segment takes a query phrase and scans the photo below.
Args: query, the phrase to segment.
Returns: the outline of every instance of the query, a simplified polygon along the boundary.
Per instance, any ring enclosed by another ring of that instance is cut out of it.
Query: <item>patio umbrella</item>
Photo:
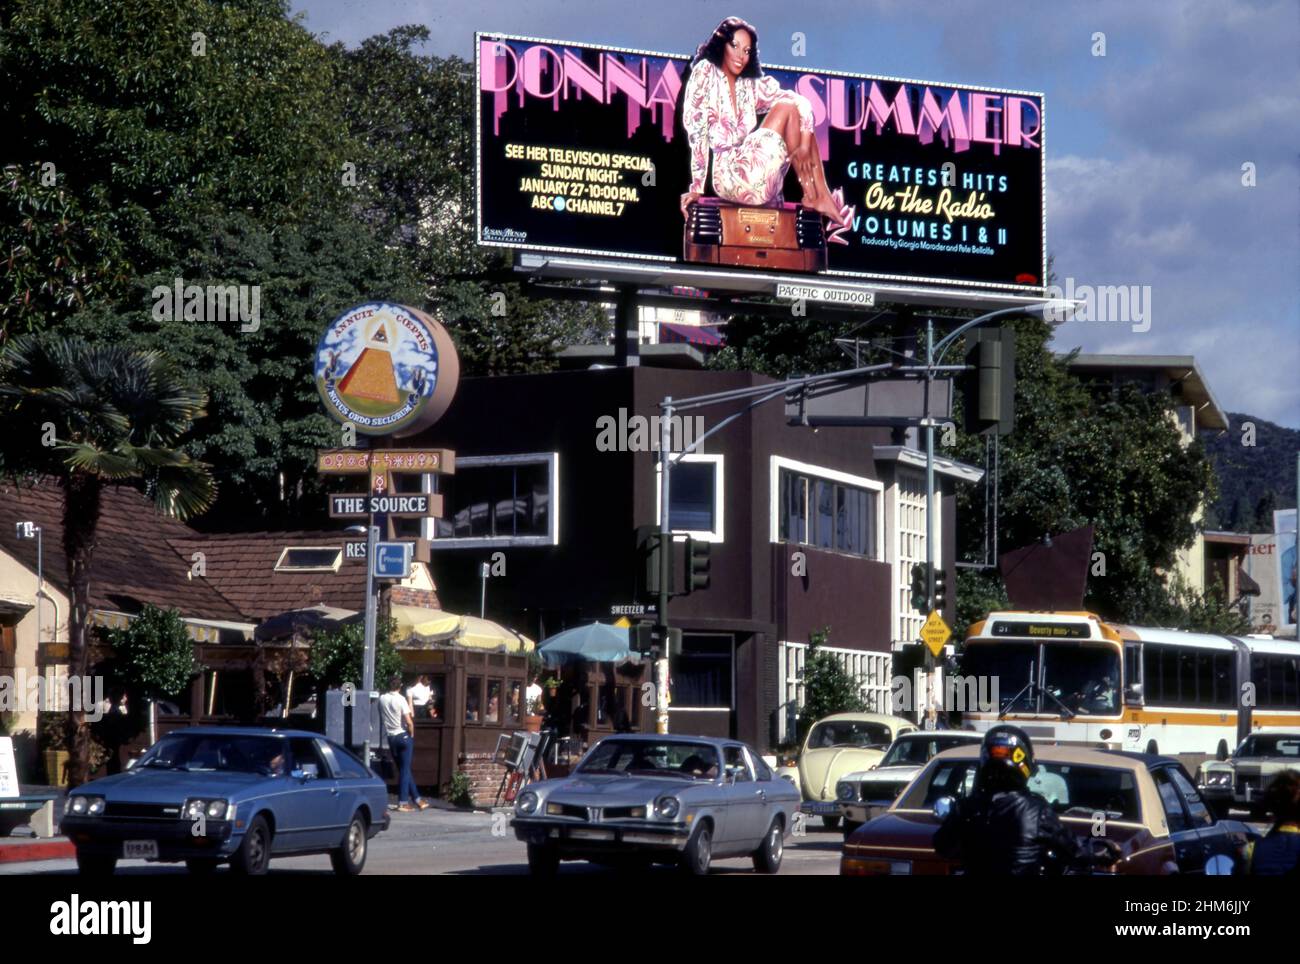
[[[353,610],[318,604],[313,606],[281,613],[264,620],[255,630],[255,638],[259,640],[269,640],[295,636],[302,633],[309,634],[321,629],[331,629],[336,628],[355,614]]]
[[[575,661],[608,662],[625,659],[630,654],[630,633],[628,629],[596,622],[589,625],[563,631],[552,636],[541,643],[538,650],[546,666],[552,667]]]

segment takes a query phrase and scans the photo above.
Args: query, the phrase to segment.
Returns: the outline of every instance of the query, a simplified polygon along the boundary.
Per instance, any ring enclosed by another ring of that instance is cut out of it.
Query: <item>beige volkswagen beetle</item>
[[[875,713],[838,713],[820,720],[811,727],[802,747],[798,763],[802,799],[801,810],[807,814],[820,816],[828,830],[837,828],[842,818],[836,795],[836,785],[841,777],[851,772],[871,769],[881,760],[886,750],[899,736],[918,729],[917,725],[902,717]]]

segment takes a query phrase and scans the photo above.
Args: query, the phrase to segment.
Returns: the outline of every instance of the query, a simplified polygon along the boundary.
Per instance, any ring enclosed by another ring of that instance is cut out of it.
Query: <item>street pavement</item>
[[[469,812],[434,809],[412,813],[391,812],[392,827],[372,840],[364,874],[527,875],[525,844],[514,839],[507,812]],[[788,837],[781,874],[838,874],[842,833],[826,831],[811,823],[805,835]],[[332,874],[328,856],[274,858],[270,874],[301,873]],[[0,876],[19,874],[75,874],[75,860],[62,859],[37,862],[0,864]],[[186,874],[183,864],[155,864],[134,860],[118,862],[118,874]],[[755,874],[749,858],[714,861],[712,875]],[[561,875],[609,874],[615,871],[582,862],[567,862],[561,865]],[[657,868],[651,873],[672,873],[671,868]]]

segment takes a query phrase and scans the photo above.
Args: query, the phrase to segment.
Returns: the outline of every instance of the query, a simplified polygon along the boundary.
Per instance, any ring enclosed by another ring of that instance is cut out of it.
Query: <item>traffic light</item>
[[[934,579],[933,609],[942,612],[946,604],[948,587],[946,570],[940,568],[935,570]]]
[[[961,377],[965,430],[971,434],[984,434],[994,430],[1000,435],[1010,434],[1014,425],[1015,364],[1015,331],[1009,328],[980,329],[966,333],[965,365],[975,366]]]
[[[670,627],[667,631],[667,644],[666,651],[658,627],[648,622],[641,622],[632,627],[630,636],[632,648],[640,654],[647,655],[658,649],[661,658],[680,655],[682,648],[682,629]]]
[[[912,566],[910,573],[911,577],[910,590],[912,608],[919,612],[928,613],[928,607],[927,566],[922,563],[917,563]]]
[[[657,604],[660,584],[661,565],[659,552],[660,540],[659,525],[644,525],[636,528],[636,547],[640,568],[639,588],[642,600],[650,604]],[[670,576],[669,593],[675,595],[675,574],[674,567],[670,566]]]
[[[710,569],[711,543],[694,539],[688,535],[686,545],[686,564],[685,593],[706,589],[710,586]]]

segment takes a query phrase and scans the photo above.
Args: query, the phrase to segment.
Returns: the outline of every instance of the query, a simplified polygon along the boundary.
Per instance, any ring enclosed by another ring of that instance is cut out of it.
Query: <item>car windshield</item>
[[[811,730],[807,743],[807,749],[815,749],[835,747],[875,747],[884,748],[890,744],[892,737],[891,728],[885,724],[873,722],[848,720],[836,720],[819,723]]]
[[[1236,758],[1289,758],[1300,761],[1300,734],[1256,734],[1247,738],[1236,752]]]
[[[579,765],[577,772],[587,774],[614,774],[659,776],[691,780],[714,780],[719,774],[717,751],[711,745],[695,742],[666,740],[658,741],[607,739],[596,746]]]
[[[1140,809],[1136,779],[1132,771],[1119,768],[1040,762],[1037,771],[1028,783],[1028,789],[1048,802],[1059,815],[1090,818],[1103,813],[1111,820],[1140,820]],[[971,794],[979,760],[938,761],[915,782],[896,806],[900,809],[929,810],[940,797],[963,797]]]
[[[896,766],[922,765],[938,753],[959,746],[979,742],[979,738],[945,737],[909,737],[902,737],[893,744],[879,765],[880,768]]]
[[[272,776],[284,775],[286,742],[279,738],[262,736],[195,734],[173,733],[162,738],[142,756],[137,768],[156,768],[192,771],[226,771],[256,773]]]

